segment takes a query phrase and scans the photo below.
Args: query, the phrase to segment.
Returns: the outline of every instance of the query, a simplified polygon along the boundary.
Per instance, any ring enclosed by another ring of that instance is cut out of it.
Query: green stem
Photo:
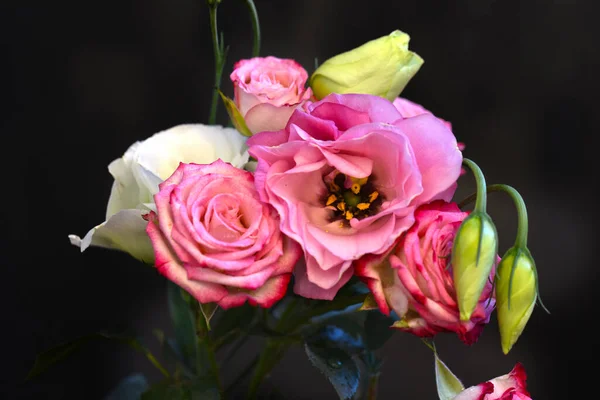
[[[219,95],[218,91],[220,87],[224,61],[223,46],[219,37],[217,27],[217,10],[219,2],[217,1],[208,1],[209,8],[210,24],[213,44],[213,48],[215,71],[215,80],[208,123],[212,125],[216,124],[216,118],[218,105]]]
[[[377,398],[378,389],[380,373],[375,373],[370,375],[367,391],[366,399],[369,400],[376,400]]]
[[[197,371],[199,375],[206,375],[213,379],[216,383],[220,393],[223,394],[222,386],[219,377],[219,370],[209,332],[206,321],[199,306],[196,315],[196,329],[198,341],[198,360]],[[205,365],[209,367],[209,371],[203,371]]]
[[[258,14],[253,0],[246,0],[246,4],[250,13],[251,20],[252,24],[253,34],[253,47],[252,54],[254,58],[259,56],[261,40],[260,24],[259,23]]]
[[[474,176],[476,181],[477,191],[477,196],[474,211],[482,213],[486,212],[487,197],[486,192],[486,183],[485,178],[480,168],[474,162],[469,159],[463,158],[463,164],[470,168]]]
[[[246,343],[250,336],[246,334],[240,338],[229,348],[227,353],[223,358],[222,364],[224,365],[230,359],[234,356],[237,351],[238,350]]]
[[[281,359],[286,350],[290,347],[290,344],[284,343],[279,343],[272,339],[268,339],[265,348],[261,353],[256,364],[255,371],[249,387],[248,395],[248,399],[256,399],[258,395],[258,391],[263,380],[266,376]]]
[[[253,366],[257,363],[258,359],[258,356],[255,356],[252,360],[244,369],[234,380],[227,388],[224,393],[227,394],[241,382],[252,370]]]
[[[515,246],[522,248],[526,248],[527,244],[528,230],[528,218],[527,211],[524,200],[518,191],[509,185],[503,184],[494,184],[487,186],[486,192],[497,192],[499,191],[507,193],[512,199],[517,210],[518,217],[517,234],[515,242]],[[461,208],[475,199],[479,199],[479,188],[477,193],[471,194],[459,203],[459,208]]]

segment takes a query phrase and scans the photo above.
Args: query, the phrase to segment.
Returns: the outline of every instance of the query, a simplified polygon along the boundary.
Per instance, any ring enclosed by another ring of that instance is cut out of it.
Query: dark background
[[[139,330],[152,343],[151,328],[168,326],[164,278],[125,254],[92,247],[82,254],[67,240],[68,233],[84,234],[103,219],[112,180],[106,166],[135,141],[177,124],[207,121],[213,77],[213,60],[207,9],[202,0],[143,0],[135,1],[88,1],[71,4],[20,2],[18,6],[0,5],[0,26],[2,97],[5,103],[1,110],[3,199],[0,248],[2,257],[0,399],[101,399],[122,378],[135,371],[146,372],[151,379],[160,378],[143,357],[115,344],[93,344],[31,383],[19,385],[39,351],[81,334],[126,326]],[[467,348],[453,335],[441,335],[436,341],[441,356],[467,386],[507,373],[518,360],[523,363],[529,374],[529,388],[535,400],[575,398],[574,392],[597,384],[591,380],[596,316],[597,203],[592,193],[597,182],[593,172],[596,154],[598,74],[599,2],[590,1],[356,1],[344,0],[280,1],[257,0],[263,35],[261,54],[297,59],[311,74],[315,56],[323,60],[399,28],[411,35],[411,46],[426,62],[402,94],[452,122],[456,137],[467,145],[464,155],[480,164],[490,183],[509,183],[519,190],[527,202],[530,219],[530,247],[538,266],[541,295],[551,315],[537,307],[521,339],[507,357],[502,354],[494,318],[476,345]],[[397,332],[384,348],[386,359],[380,387],[380,399],[436,399],[431,352],[414,336]],[[290,399],[336,398],[326,379],[310,366],[300,348],[288,353],[269,381]],[[223,82],[224,92],[233,95],[228,75],[235,60],[251,56],[250,24],[242,0],[224,0],[219,13],[220,28],[231,46]],[[517,219],[511,202],[501,195],[491,195],[488,207],[499,228],[501,253],[513,243]],[[472,191],[472,179],[462,177],[457,199]],[[220,123],[227,121],[221,106]]]

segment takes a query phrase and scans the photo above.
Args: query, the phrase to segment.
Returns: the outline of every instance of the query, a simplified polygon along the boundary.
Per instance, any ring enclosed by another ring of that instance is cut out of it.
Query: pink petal
[[[351,264],[349,261],[347,267],[342,266],[340,270],[346,268],[339,278],[336,284],[328,288],[324,288],[314,283],[309,280],[306,267],[303,262],[299,262],[296,266],[294,276],[295,274],[294,292],[298,295],[306,298],[328,300],[332,300],[335,296],[340,288],[349,281],[353,274],[352,268],[348,268]]]
[[[155,265],[158,271],[164,276],[176,284],[184,289],[201,303],[217,302],[227,295],[227,290],[222,286],[217,284],[205,282],[197,282],[189,280],[184,268],[179,262],[174,254],[169,247],[156,224],[156,214],[152,211],[149,216],[149,222],[147,228],[147,232],[152,242],[155,253]]]
[[[270,308],[286,294],[288,284],[291,278],[291,274],[283,274],[272,278],[259,288],[255,290],[247,292],[232,291],[218,302],[219,306],[225,309],[242,306],[247,300],[253,307],[257,305],[264,308]]]
[[[284,129],[290,117],[294,111],[296,105],[289,105],[277,106],[267,103],[261,103],[250,108],[244,117],[247,126],[252,133],[256,133],[268,131],[269,132],[278,131]]]
[[[423,192],[416,201],[423,203],[427,202],[444,192],[456,182],[460,174],[462,162],[462,154],[458,148],[456,139],[450,130],[441,122],[431,114],[424,114],[399,121],[394,124],[409,138],[412,147],[422,176]]]
[[[475,386],[466,389],[451,400],[487,400],[486,396],[494,392],[494,385],[490,382],[485,382]]]
[[[401,116],[401,115],[391,102],[379,96],[375,96],[356,94],[346,94],[342,95],[336,94],[331,94],[319,101],[309,106],[309,110],[311,111],[317,108],[321,104],[327,102],[341,104],[359,112],[368,114],[371,122],[390,122],[398,120]]]

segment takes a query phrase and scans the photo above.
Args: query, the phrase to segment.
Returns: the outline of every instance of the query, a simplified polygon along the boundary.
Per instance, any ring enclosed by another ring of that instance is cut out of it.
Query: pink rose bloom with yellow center
[[[474,312],[469,321],[461,321],[456,296],[450,259],[455,236],[463,220],[468,216],[468,212],[461,211],[455,203],[449,203],[439,200],[420,206],[415,213],[415,222],[411,228],[401,236],[389,255],[367,256],[358,261],[355,273],[365,281],[373,294],[381,312],[389,316],[392,308],[402,319],[393,326],[421,337],[432,337],[441,332],[455,332],[464,343],[473,344],[479,337],[495,306],[492,284],[494,270],[490,276],[490,280],[485,287]]]
[[[255,179],[262,200],[271,204],[281,216],[280,230],[301,245],[306,261],[295,269],[295,293],[306,297],[318,299],[331,299],[353,274],[353,263],[366,254],[383,254],[414,223],[414,211],[419,205],[437,199],[450,200],[455,190],[462,163],[462,154],[450,129],[433,115],[428,113],[405,119],[390,101],[376,96],[360,94],[332,94],[318,102],[305,104],[301,110],[295,110],[283,131],[259,133],[248,140],[249,153],[258,160]]]
[[[181,163],[175,172],[165,181],[159,185],[159,192],[154,196],[156,211],[148,214],[147,232],[151,240],[155,254],[155,265],[160,273],[187,291],[201,303],[216,303],[224,309],[239,306],[247,302],[267,308],[284,296],[293,268],[301,253],[297,244],[280,233],[278,215],[269,205],[261,202],[255,188],[252,174],[222,161],[218,160],[208,165]]]
[[[290,116],[296,107],[311,97],[313,91],[305,86],[308,76],[306,70],[295,61],[290,59],[284,59],[268,56],[241,60],[236,63],[230,77],[234,85],[234,101],[245,121],[247,126],[252,133],[264,131],[276,131],[284,128]]]

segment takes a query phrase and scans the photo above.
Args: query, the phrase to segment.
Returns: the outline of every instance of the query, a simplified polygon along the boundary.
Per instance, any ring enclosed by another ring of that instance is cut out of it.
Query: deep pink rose
[[[309,298],[332,299],[338,290],[353,274],[353,262],[366,254],[380,254],[388,250],[397,238],[413,224],[415,207],[435,199],[451,199],[461,167],[462,157],[453,134],[446,126],[431,114],[404,119],[390,101],[380,97],[361,94],[332,94],[315,103],[306,103],[302,111],[296,109],[283,131],[259,133],[248,140],[250,154],[258,160],[255,178],[261,198],[274,206],[281,216],[281,231],[302,245],[306,263],[297,267],[295,273],[295,293]]]
[[[493,379],[475,386],[469,387],[453,398],[453,400],[532,400],[529,393],[526,388],[526,372],[521,364],[518,362],[510,373]]]
[[[222,161],[218,160],[208,165],[180,163],[176,171],[165,181],[159,185],[159,192],[154,196],[157,212],[151,212],[148,216],[147,232],[154,248],[156,266],[159,272],[186,290],[201,303],[217,302],[223,309],[243,305],[247,299],[250,304],[269,307],[284,296],[294,265],[301,254],[297,244],[280,233],[278,217],[271,207],[261,202],[255,188],[252,174]]]
[[[308,76],[307,71],[295,61],[290,59],[281,59],[271,56],[263,58],[259,57],[238,61],[235,65],[230,77],[234,85],[234,100],[248,127],[254,134],[263,131],[276,131],[284,128],[290,116],[296,107],[313,95],[311,89],[305,87]]]
[[[491,298],[493,271],[478,304],[469,321],[461,321],[456,296],[450,259],[454,238],[462,221],[468,216],[468,212],[462,212],[455,203],[449,203],[440,200],[420,206],[415,213],[415,223],[399,240],[389,255],[389,264],[385,260],[385,256],[369,256],[362,259],[357,263],[356,272],[367,284],[372,292],[381,311],[388,315],[391,308],[403,319],[395,327],[422,337],[431,337],[440,332],[456,332],[460,339],[469,344],[475,343],[483,328],[488,322],[495,305],[495,300]]]

